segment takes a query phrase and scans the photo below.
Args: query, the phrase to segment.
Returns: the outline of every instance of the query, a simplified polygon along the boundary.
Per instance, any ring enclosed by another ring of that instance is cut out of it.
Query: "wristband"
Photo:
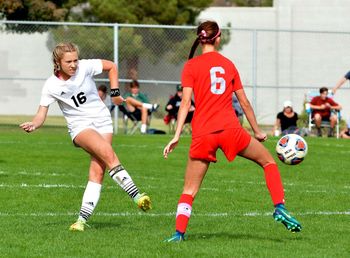
[[[119,88],[115,88],[117,89],[111,89],[110,96],[112,97],[116,97],[120,96],[120,92]]]

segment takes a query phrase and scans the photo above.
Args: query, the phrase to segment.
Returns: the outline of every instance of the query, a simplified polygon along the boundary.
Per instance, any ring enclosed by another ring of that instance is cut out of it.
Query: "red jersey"
[[[233,63],[228,59],[217,52],[208,52],[187,61],[182,72],[182,87],[193,87],[194,99],[196,108],[192,122],[192,137],[195,137],[230,128],[237,128],[241,126],[233,108],[232,97],[233,92],[242,88],[242,86],[239,74]]]
[[[330,98],[323,99],[319,96],[317,96],[313,98],[310,103],[313,105],[317,105],[318,106],[328,103],[332,106],[337,106],[338,104]],[[313,115],[317,114],[317,113],[321,115],[321,117],[325,117],[326,118],[330,117],[331,113],[331,110],[328,108],[323,110],[318,110],[314,109],[312,113],[313,113]]]

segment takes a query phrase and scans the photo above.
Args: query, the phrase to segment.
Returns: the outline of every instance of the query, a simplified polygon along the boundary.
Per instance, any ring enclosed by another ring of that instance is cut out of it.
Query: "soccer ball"
[[[280,160],[286,164],[291,165],[295,165],[301,163],[304,159],[307,153],[308,147],[306,141],[300,136],[296,134],[288,134],[282,137],[281,137],[277,143],[276,148],[277,155]]]

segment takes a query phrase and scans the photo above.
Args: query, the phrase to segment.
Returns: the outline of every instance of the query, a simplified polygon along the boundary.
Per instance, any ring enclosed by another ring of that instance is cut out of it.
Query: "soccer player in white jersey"
[[[113,126],[111,116],[109,110],[99,97],[93,78],[93,76],[101,73],[104,71],[108,72],[111,89],[111,97],[114,104],[119,105],[125,100],[120,95],[118,84],[118,74],[116,65],[112,61],[98,59],[82,60],[78,60],[78,50],[77,46],[71,43],[60,43],[54,48],[53,52],[54,74],[48,78],[43,87],[41,99],[38,111],[31,122],[22,123],[20,127],[28,133],[33,131],[42,126],[47,116],[49,105],[57,101],[60,108],[67,122],[68,129],[74,145],[80,147],[91,155],[91,159],[89,171],[89,179],[83,197],[79,216],[76,222],[70,226],[70,231],[84,231],[88,219],[92,214],[99,200],[105,169],[107,168],[112,179],[132,198],[139,208],[145,211],[151,209],[151,200],[146,193],[141,194],[128,173],[121,164],[117,156],[112,147]]]

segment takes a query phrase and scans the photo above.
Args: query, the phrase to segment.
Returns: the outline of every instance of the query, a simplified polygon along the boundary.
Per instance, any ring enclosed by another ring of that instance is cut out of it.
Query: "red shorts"
[[[250,142],[251,138],[250,134],[246,130],[242,128],[235,128],[231,129],[228,129],[205,135],[193,138],[190,148],[189,156],[194,159],[205,160],[211,162],[216,162],[216,152],[219,147],[222,150],[226,157],[228,161],[233,161],[239,152],[240,152],[246,148]]]

